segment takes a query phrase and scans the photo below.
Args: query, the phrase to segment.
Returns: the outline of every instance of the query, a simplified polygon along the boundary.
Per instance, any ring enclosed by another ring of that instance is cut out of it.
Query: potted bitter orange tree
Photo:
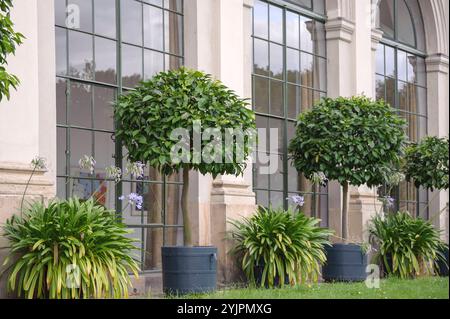
[[[128,159],[133,162],[141,161],[156,169],[166,176],[182,171],[183,187],[181,201],[184,229],[184,247],[162,247],[163,289],[168,294],[196,293],[214,290],[216,286],[217,247],[195,247],[193,242],[188,200],[190,171],[197,171],[203,174],[211,174],[214,178],[220,175],[241,175],[246,167],[246,161],[251,152],[255,128],[255,115],[248,107],[248,103],[219,81],[202,72],[184,68],[160,73],[151,79],[140,84],[132,91],[119,97],[115,105],[115,115],[119,125],[116,136],[128,150]],[[227,142],[227,134],[234,136]]]

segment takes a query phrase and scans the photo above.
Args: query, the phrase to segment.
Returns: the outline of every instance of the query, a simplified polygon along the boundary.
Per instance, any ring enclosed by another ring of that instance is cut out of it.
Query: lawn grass
[[[380,285],[380,289],[368,289],[364,283],[336,283],[328,284],[326,283],[307,286],[291,287],[279,289],[256,289],[252,288],[230,289],[222,290],[211,294],[197,295],[190,295],[186,299],[449,299],[449,278],[431,277],[412,280],[404,280],[393,278],[382,280]]]

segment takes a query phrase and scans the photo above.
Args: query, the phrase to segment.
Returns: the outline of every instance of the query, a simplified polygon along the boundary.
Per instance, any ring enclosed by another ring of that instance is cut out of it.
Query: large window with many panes
[[[376,70],[376,97],[384,100],[397,109],[398,114],[406,120],[408,124],[406,132],[411,142],[417,142],[427,135],[427,96],[425,55],[425,39],[423,22],[418,0],[382,0],[379,5],[380,15],[380,28],[384,33],[383,38],[377,49]],[[428,218],[428,191],[421,188],[417,189],[412,182],[403,182],[398,188],[394,189],[392,195],[396,200],[395,210],[408,211],[413,215]]]
[[[101,204],[116,211],[134,231],[133,236],[139,240],[136,251],[141,261],[141,269],[146,272],[159,271],[161,263],[160,248],[163,244],[174,245],[182,241],[182,223],[179,204],[182,182],[178,176],[163,177],[154,170],[147,167],[144,180],[125,179],[120,183],[106,179],[106,168],[110,166],[126,167],[126,151],[115,138],[114,133],[116,125],[111,104],[118,95],[132,89],[139,81],[148,79],[160,71],[177,68],[183,64],[183,0],[55,0],[57,120],[57,193],[60,198],[75,196],[84,199],[94,196]],[[144,204],[141,210],[129,207],[124,211],[119,197],[134,192],[144,196]],[[83,155],[93,156],[97,162],[93,172],[82,170],[78,162]]]
[[[323,0],[262,1],[258,0],[254,2],[253,21],[253,106],[257,116],[257,127],[267,129],[268,142],[270,138],[270,129],[278,129],[278,145],[275,149],[268,143],[262,146],[259,142],[257,162],[254,166],[254,189],[257,196],[257,203],[263,206],[282,207],[287,208],[293,204],[287,198],[296,194],[306,197],[303,209],[307,214],[321,218],[325,226],[328,222],[328,187],[315,186],[292,167],[287,154],[288,143],[294,136],[297,116],[302,112],[311,109],[315,102],[326,95],[326,51],[324,23],[325,19],[325,4]],[[268,158],[271,154],[277,168],[275,174],[261,174],[261,168],[271,163],[261,163],[260,158]]]

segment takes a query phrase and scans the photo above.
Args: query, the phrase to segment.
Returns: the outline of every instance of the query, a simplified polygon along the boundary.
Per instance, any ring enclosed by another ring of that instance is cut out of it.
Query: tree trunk
[[[188,247],[192,247],[191,227],[189,213],[189,205],[188,201],[189,195],[189,169],[184,167],[183,172],[183,188],[181,202],[182,200],[183,225],[184,223],[184,245]]]
[[[163,244],[163,230],[160,228],[148,228],[147,233],[145,264],[147,269],[161,269],[162,259],[160,251]],[[147,224],[162,224],[162,200],[164,200],[162,194],[162,185],[158,184],[151,184],[149,187],[147,196]],[[149,176],[150,180],[158,181],[162,181],[162,175],[158,170],[151,168],[149,172]]]
[[[342,238],[345,240],[349,239],[348,238],[348,216],[349,196],[349,184],[350,183],[346,182],[343,185],[343,199],[342,220]]]

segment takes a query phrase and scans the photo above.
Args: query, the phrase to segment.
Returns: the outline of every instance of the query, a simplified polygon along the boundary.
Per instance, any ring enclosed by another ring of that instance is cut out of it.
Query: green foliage
[[[408,181],[414,181],[416,187],[424,187],[432,190],[436,189],[441,190],[449,189],[449,138],[426,137],[419,143],[413,143],[406,149],[405,164],[405,174]]]
[[[93,200],[82,202],[77,199],[71,199],[67,201],[53,202],[46,206],[39,203],[33,204],[23,217],[14,216],[6,222],[3,230],[11,245],[11,253],[5,262],[11,270],[8,279],[8,289],[16,293],[19,297],[23,296],[27,298],[73,299],[84,298],[128,298],[128,288],[131,284],[128,271],[132,272],[137,276],[138,268],[137,264],[130,254],[135,248],[133,240],[126,237],[129,232],[124,224],[118,222],[115,213],[95,204]],[[73,271],[73,281],[68,280],[68,271],[74,265],[78,266],[79,272]],[[80,289],[69,287],[73,284]]]
[[[406,138],[404,131],[406,122],[395,114],[394,110],[382,101],[373,101],[363,96],[348,98],[339,97],[335,99],[327,98],[322,99],[311,111],[303,113],[299,116],[296,135],[288,148],[293,160],[293,165],[309,179],[316,173],[323,172],[329,180],[338,180],[342,186],[345,182],[355,186],[367,184],[369,187],[382,185],[395,167],[399,166],[402,151]]]
[[[235,221],[231,222],[236,229],[231,233],[237,244],[233,251],[242,261],[242,268],[248,278],[255,285],[257,281],[255,267],[263,267],[261,282],[261,286],[274,287],[278,278],[279,285],[284,286],[284,279],[287,275],[291,284],[299,284],[310,280],[317,281],[320,273],[320,266],[327,260],[324,251],[324,246],[330,244],[327,238],[332,234],[330,230],[318,227],[320,220],[307,217],[303,213],[295,214],[291,211],[275,210],[259,207],[257,213],[249,219],[245,218],[241,221]]]
[[[10,87],[16,89],[19,84],[19,79],[15,76],[7,72],[4,66],[7,64],[6,57],[10,54],[14,54],[16,50],[16,46],[21,44],[24,37],[22,34],[14,31],[14,25],[10,18],[10,9],[12,6],[12,0],[0,0],[0,103],[5,95],[9,100],[10,94]]]
[[[444,244],[440,238],[440,234],[431,223],[420,218],[414,218],[405,212],[395,214],[389,214],[385,217],[377,216],[373,219],[369,230],[371,239],[379,247],[375,257],[375,261],[383,265],[387,273],[406,279],[414,277],[421,274],[432,274],[437,266],[437,259],[446,262],[443,253]]]
[[[180,128],[189,130],[191,141],[193,140],[193,121],[201,121],[202,128],[220,128],[223,136],[225,129],[242,129],[243,131],[255,129],[255,114],[247,108],[247,102],[239,97],[220,82],[212,79],[210,75],[197,71],[182,68],[174,71],[162,72],[151,79],[142,83],[133,91],[125,95],[120,96],[115,105],[115,114],[120,126],[116,132],[117,137],[121,139],[129,152],[128,157],[133,162],[141,161],[150,163],[150,166],[160,169],[163,173],[169,175],[176,172],[181,168],[185,168],[197,170],[204,174],[210,173],[214,176],[223,174],[242,175],[246,164],[236,160],[237,149],[232,145],[223,145],[223,154],[232,154],[232,159],[218,163],[214,162],[209,164],[202,161],[198,163],[172,163],[171,158],[171,150],[180,140],[171,140],[171,134],[174,129]],[[243,146],[243,154],[246,159],[251,151],[250,139],[247,137]],[[203,150],[210,141],[202,141]],[[190,159],[194,156],[191,143]]]

